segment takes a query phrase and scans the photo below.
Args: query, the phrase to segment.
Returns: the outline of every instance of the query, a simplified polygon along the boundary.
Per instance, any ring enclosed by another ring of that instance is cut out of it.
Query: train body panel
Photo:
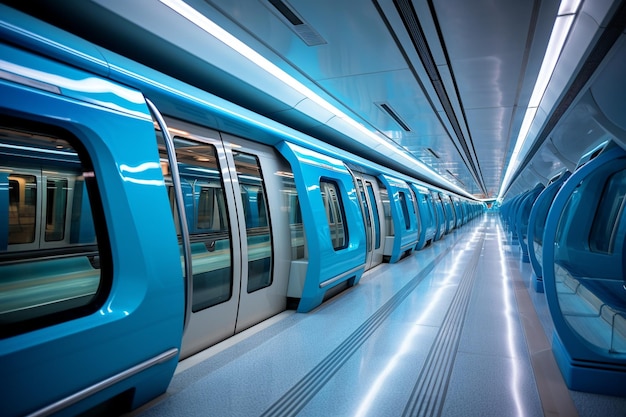
[[[380,179],[385,188],[388,195],[391,221],[386,229],[386,233],[384,255],[388,258],[390,263],[396,262],[408,254],[410,254],[416,245],[418,236],[418,221],[413,198],[413,194],[408,184],[402,180],[386,175],[381,175]]]
[[[539,184],[529,192],[522,200],[516,214],[516,219],[514,219],[516,223],[516,228],[518,232],[520,245],[522,252],[522,262],[530,262],[529,248],[530,242],[528,238],[528,228],[531,209],[537,198],[544,188],[543,184]]]
[[[162,221],[163,214],[169,212],[157,155],[154,148],[144,146],[153,140],[152,123],[145,107],[141,108],[136,101],[138,93],[73,69],[66,73],[59,64],[38,58],[24,62],[29,57],[23,53],[10,53],[19,85],[6,80],[0,81],[2,118],[4,131],[2,151],[15,159],[21,151],[39,152],[43,155],[35,161],[30,155],[20,164],[45,171],[46,165],[58,166],[58,158],[40,138],[62,136],[58,146],[69,144],[81,160],[80,176],[91,183],[89,195],[98,238],[98,268],[101,272],[91,271],[97,283],[86,285],[84,294],[71,295],[79,304],[65,302],[65,289],[59,286],[52,289],[58,292],[57,299],[46,300],[47,309],[31,299],[34,294],[26,291],[20,306],[2,312],[4,340],[0,341],[0,358],[3,370],[3,409],[8,415],[28,413],[65,399],[75,392],[87,389],[108,378],[119,377],[122,384],[108,390],[108,396],[115,396],[127,389],[130,380],[142,381],[135,397],[136,404],[146,401],[168,385],[164,382],[174,371],[182,329],[182,280],[179,261],[175,253],[174,227],[171,221]],[[11,276],[20,282],[33,271],[31,263],[49,271],[40,278],[51,280],[50,270],[57,269],[60,277],[85,276],[88,262],[60,265],[57,259],[48,260],[46,249],[24,249],[17,246],[20,257],[13,251],[2,254],[3,286],[10,285]],[[90,87],[97,86],[92,98],[85,103],[61,94],[66,90],[60,86],[60,94],[50,92],[52,84],[29,86],[30,73],[22,70],[33,64],[41,72],[50,74],[46,81],[60,80],[69,85],[85,85],[85,90],[79,94],[76,86],[69,95],[84,98],[90,96]],[[126,380],[120,376],[123,371],[150,360],[157,360],[143,371]],[[23,392],[39,392],[38,396],[27,402],[8,400],[23,398]],[[15,132],[37,133],[33,139],[19,137],[16,146]],[[67,410],[75,414],[89,404],[83,404]],[[36,210],[35,221],[45,220],[42,210]],[[82,253],[77,249],[68,258],[82,259]],[[25,239],[14,231],[7,240]],[[64,375],[64,384],[54,382],[55,375]],[[162,323],[157,327],[144,325],[155,319]],[[128,142],[137,144],[139,151],[128,149]],[[100,199],[117,203],[99,205]],[[1,291],[3,296],[12,293],[5,288]],[[17,221],[16,228],[29,227]],[[109,107],[94,104],[110,102]],[[127,106],[130,112],[119,111]],[[110,352],[125,352],[111,356]]]
[[[299,298],[298,311],[306,312],[318,306],[322,301],[327,290],[347,281],[351,286],[357,283],[365,268],[366,256],[365,234],[362,226],[364,222],[351,174],[341,161],[318,153],[291,143],[284,142],[278,145],[278,149],[291,164],[294,174],[302,211],[302,217],[308,249],[307,270],[302,283],[302,275],[294,275],[289,284],[289,297]]]
[[[434,239],[436,232],[436,215],[430,192],[427,188],[413,183],[411,186],[415,192],[418,211],[421,226],[417,244],[416,245],[417,250],[423,249],[426,245]]]
[[[548,212],[553,200],[561,186],[571,174],[568,170],[559,175],[559,177],[550,183],[539,195],[532,206],[528,222],[528,251],[535,278],[535,289],[539,292],[543,292],[542,252],[543,240],[543,235]]]

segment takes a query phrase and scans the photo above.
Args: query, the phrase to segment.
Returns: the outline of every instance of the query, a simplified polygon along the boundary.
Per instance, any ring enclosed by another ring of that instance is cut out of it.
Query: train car
[[[3,415],[74,415],[89,411],[104,414],[135,408],[164,392],[180,360],[290,307],[306,313],[346,287],[357,284],[364,271],[377,265],[387,256],[392,263],[414,251],[420,231],[414,195],[409,185],[419,181],[328,145],[10,9],[0,5],[0,158],[0,357]],[[348,166],[363,166],[363,172],[353,173]]]

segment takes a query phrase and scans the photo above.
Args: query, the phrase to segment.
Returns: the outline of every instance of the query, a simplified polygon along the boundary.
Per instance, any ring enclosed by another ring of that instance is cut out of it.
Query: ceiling
[[[413,0],[187,0],[187,4],[229,32],[282,70],[396,148],[422,163],[451,184],[479,198],[493,198],[498,194],[541,64],[559,5],[559,0]],[[234,52],[157,0],[38,1],[36,8],[16,1],[15,6],[114,51],[331,143],[384,164],[395,166],[388,153],[377,150],[380,145],[367,145],[328,129],[332,118],[298,95],[285,89],[247,59]],[[422,169],[416,176],[429,179]],[[411,166],[403,170],[411,174]]]

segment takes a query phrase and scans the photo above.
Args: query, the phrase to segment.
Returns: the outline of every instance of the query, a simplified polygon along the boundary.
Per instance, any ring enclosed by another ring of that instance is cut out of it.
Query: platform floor
[[[342,293],[306,315],[288,311],[180,363],[167,393],[131,415],[145,417],[168,416],[392,416],[409,415],[432,416],[626,416],[626,399],[569,391],[564,384],[550,350],[552,328],[544,296],[532,290],[530,265],[521,262],[518,248],[508,242],[497,215],[487,214],[423,250],[393,265],[384,264],[365,274],[358,285]]]

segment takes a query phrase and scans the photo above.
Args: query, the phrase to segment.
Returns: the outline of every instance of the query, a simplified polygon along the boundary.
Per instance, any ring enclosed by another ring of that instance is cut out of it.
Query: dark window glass
[[[345,216],[338,185],[334,181],[328,180],[322,180],[320,183],[320,188],[330,231],[330,236],[334,249],[337,250],[343,249],[347,247],[348,239],[347,240],[348,235],[346,225],[344,220]]]
[[[78,144],[69,134],[58,129],[24,121],[2,119],[0,127],[0,185],[0,206],[0,228],[0,337],[25,332],[78,317],[96,310],[107,294],[102,290],[104,283],[100,266],[100,254],[96,241],[92,210],[101,213],[101,208],[92,209],[87,189],[96,190],[95,180],[87,154],[80,154],[70,142]]]
[[[597,252],[612,253],[619,224],[619,221],[623,214],[625,202],[626,186],[626,169],[612,175],[606,182],[592,225],[589,238],[590,249]]]
[[[410,219],[408,206],[407,202],[407,198],[405,193],[400,191],[398,194],[399,201],[401,209],[405,223],[405,227],[408,231],[410,228]]]
[[[368,182],[366,182],[367,189],[370,199],[374,220],[375,242],[375,249],[379,249],[381,242],[381,235],[379,214],[374,191],[372,184]]]
[[[174,141],[182,189],[185,203],[184,207],[190,238],[192,261],[193,286],[192,293],[192,311],[197,312],[231,299],[233,286],[231,236],[222,177],[215,146],[186,137],[175,136]],[[161,132],[157,131],[157,140],[159,147],[161,162],[166,182],[173,214],[177,216],[178,210],[174,199],[173,186],[166,151]],[[179,221],[175,218],[182,254],[182,239],[178,225]]]
[[[37,197],[37,187],[36,176],[32,175],[23,175],[14,172],[8,176],[9,186],[9,217],[8,244],[18,244],[31,243],[35,241],[35,233]]]
[[[283,180],[283,190],[284,206],[288,208],[290,229],[292,260],[304,259],[306,257],[305,240],[304,230],[301,210],[298,195],[292,173],[283,172],[285,173],[281,173]]]
[[[272,239],[270,223],[268,216],[267,200],[264,185],[260,164],[257,156],[234,151],[233,156],[236,168],[245,217],[248,254],[248,280],[247,289],[248,293],[270,286],[272,282]]]
[[[47,181],[46,200],[46,220],[45,241],[60,241],[64,239],[67,206],[68,200],[68,180],[65,178],[52,178],[48,177]]]

